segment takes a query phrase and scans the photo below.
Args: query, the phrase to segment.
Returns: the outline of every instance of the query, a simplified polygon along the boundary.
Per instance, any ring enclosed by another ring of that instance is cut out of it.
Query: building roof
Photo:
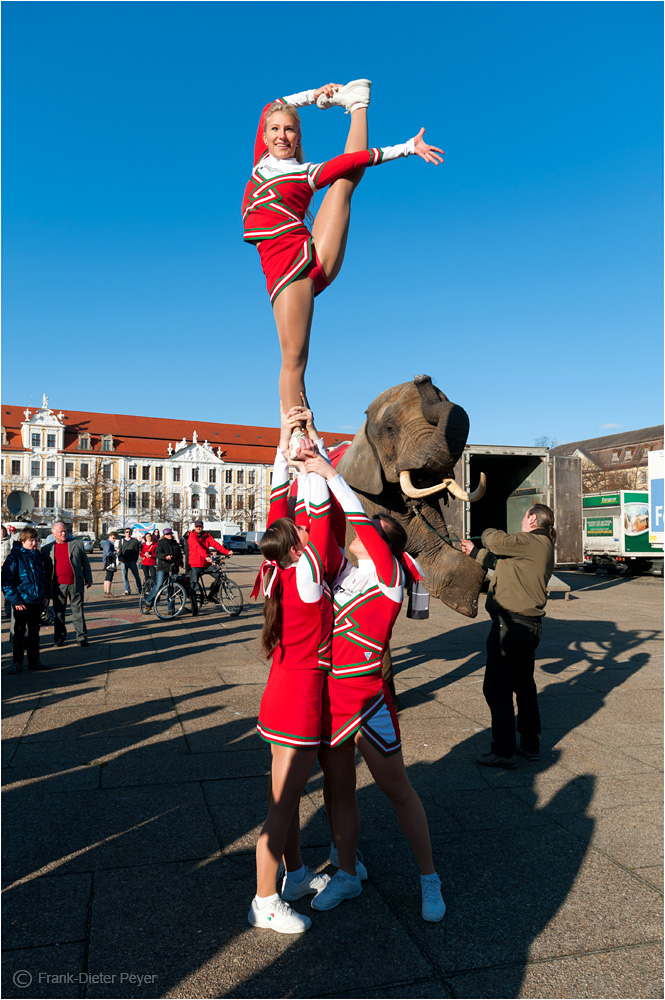
[[[201,443],[205,440],[216,450],[221,447],[223,461],[241,464],[272,464],[279,439],[279,429],[257,426],[235,425],[198,421],[116,414],[108,414],[69,410],[63,414],[62,422],[66,427],[64,451],[81,457],[87,454],[99,454],[110,459],[114,453],[119,456],[169,460],[168,449],[169,442],[175,449],[184,436],[191,445],[195,430]],[[25,407],[2,405],[1,422],[7,433],[6,451],[23,451],[21,427],[25,420]],[[321,431],[321,435],[329,450],[348,438],[348,434]],[[92,447],[88,453],[77,447],[79,433],[89,433]],[[102,451],[100,447],[102,435],[113,435],[114,452]]]
[[[647,464],[647,456],[649,451],[663,448],[664,425],[656,426],[558,445],[550,450],[550,455],[570,456],[578,452],[599,467],[630,468]],[[618,459],[613,459],[613,455],[618,452]],[[629,457],[626,453],[627,448],[631,453]]]

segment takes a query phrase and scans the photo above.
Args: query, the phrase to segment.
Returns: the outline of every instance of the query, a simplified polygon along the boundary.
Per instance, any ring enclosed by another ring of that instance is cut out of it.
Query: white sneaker
[[[362,886],[359,876],[351,876],[342,871],[338,871],[329,882],[327,886],[311,900],[311,907],[317,910],[329,910],[336,907],[345,900],[357,897],[362,891]]]
[[[302,881],[298,882],[287,874],[284,878],[280,895],[282,899],[288,902],[296,901],[304,896],[317,894],[323,890],[331,880],[329,876],[324,874],[318,874],[308,869],[306,874]]]
[[[368,107],[370,101],[371,81],[366,79],[360,79],[351,81],[334,93],[332,97],[328,97],[324,94],[320,95],[316,102],[318,107],[322,109],[327,109],[336,105],[342,106],[347,113],[358,107]]]
[[[368,879],[368,873],[366,867],[363,862],[361,853],[357,850],[356,855],[356,873],[362,882]],[[330,852],[330,864],[339,869],[338,851],[336,847],[331,843]]]
[[[278,933],[287,934],[297,934],[306,931],[311,925],[311,920],[308,916],[297,913],[285,902],[278,897],[275,901],[260,909],[255,905],[257,901],[253,900],[248,915],[248,922],[255,927],[270,929]]]
[[[292,433],[289,443],[288,452],[288,458],[293,459],[297,459],[297,452],[301,442],[303,440],[307,437],[306,433],[300,429],[295,429]]]
[[[446,911],[445,903],[442,898],[440,879],[436,876],[425,877],[421,876],[422,906],[422,918],[429,922],[439,922],[443,917]]]

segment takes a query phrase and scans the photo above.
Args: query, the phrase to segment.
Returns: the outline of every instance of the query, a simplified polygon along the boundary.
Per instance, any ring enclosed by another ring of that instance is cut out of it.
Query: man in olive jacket
[[[536,649],[540,641],[547,597],[547,585],[554,569],[554,545],[556,538],[553,512],[545,504],[535,504],[524,515],[520,532],[509,535],[498,529],[487,529],[482,533],[480,550],[468,540],[461,541],[462,550],[486,568],[494,570],[485,606],[493,621],[486,644],[487,656],[483,692],[491,712],[492,726],[491,752],[478,755],[477,762],[485,766],[511,768],[518,766],[517,753],[529,760],[539,760],[541,727],[534,673]],[[517,730],[520,735],[520,747],[516,743],[513,692],[517,702]]]
[[[71,607],[72,620],[80,646],[88,646],[87,631],[83,608],[84,600],[84,590],[92,586],[92,574],[90,564],[82,542],[78,539],[68,539],[64,522],[55,522],[51,528],[55,540],[44,545],[41,552],[53,597],[54,621],[54,644],[59,647],[66,643],[65,611],[68,599]]]

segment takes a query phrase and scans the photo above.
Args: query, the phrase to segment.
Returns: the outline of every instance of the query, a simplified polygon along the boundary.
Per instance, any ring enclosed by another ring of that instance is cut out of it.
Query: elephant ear
[[[339,467],[340,472],[351,487],[367,495],[377,496],[381,494],[384,488],[384,484],[381,465],[378,455],[367,434],[367,423],[365,422],[355,436],[350,446],[344,455]]]

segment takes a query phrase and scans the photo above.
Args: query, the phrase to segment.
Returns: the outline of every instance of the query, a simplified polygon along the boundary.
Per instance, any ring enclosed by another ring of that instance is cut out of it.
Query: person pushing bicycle
[[[210,569],[213,563],[213,559],[210,550],[214,549],[228,557],[233,553],[215,540],[210,532],[204,531],[203,521],[197,520],[194,524],[194,529],[189,533],[187,541],[188,551],[188,558],[191,586],[195,590],[201,575]],[[219,578],[216,578],[210,589],[209,600],[220,604],[218,595],[219,587]]]

